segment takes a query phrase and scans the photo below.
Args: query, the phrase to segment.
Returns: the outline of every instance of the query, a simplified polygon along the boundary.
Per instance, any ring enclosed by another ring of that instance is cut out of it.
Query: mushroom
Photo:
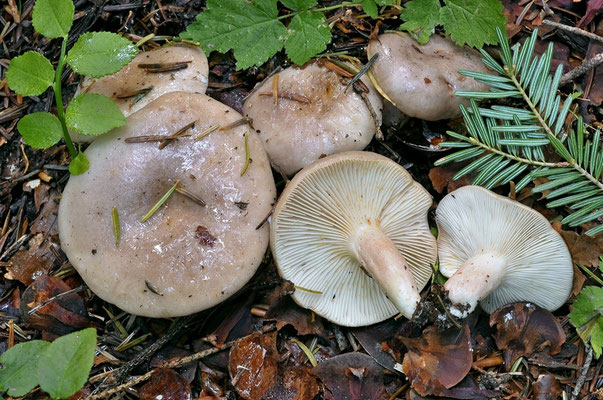
[[[431,121],[452,118],[460,116],[459,104],[468,105],[468,100],[454,95],[455,91],[466,91],[487,90],[487,86],[459,74],[458,71],[463,69],[487,73],[488,71],[481,61],[479,53],[472,49],[457,46],[449,39],[436,35],[432,36],[427,44],[420,45],[406,33],[398,32],[380,35],[369,42],[367,53],[369,58],[378,53],[378,57],[371,67],[372,73],[383,90],[401,111],[409,116]]]
[[[90,169],[82,175],[71,176],[63,192],[59,210],[58,223],[62,249],[91,290],[103,299],[132,314],[154,317],[174,317],[193,313],[213,306],[236,292],[252,277],[263,258],[269,242],[268,227],[257,228],[274,205],[276,191],[268,159],[257,135],[245,126],[234,126],[243,117],[232,109],[204,95],[178,92],[164,95],[129,117],[127,126],[119,128],[93,142],[85,152],[90,161]],[[178,187],[154,214],[148,213],[170,189]],[[173,138],[177,132],[179,136],[158,146],[156,135]],[[230,129],[209,133],[217,125]],[[133,136],[141,134],[150,136],[141,138]]]
[[[260,84],[244,103],[243,112],[246,117],[252,118],[254,127],[259,135],[273,165],[279,172],[290,175],[326,155],[352,150],[362,150],[368,145],[381,123],[381,112],[382,104],[380,98],[368,80],[364,78],[360,79],[369,90],[365,95],[368,103],[351,87],[346,89],[346,84],[338,74],[323,66],[314,63],[302,68],[290,67],[270,77]],[[367,103],[371,105],[372,111],[368,108]]]
[[[573,268],[571,257],[565,242],[540,213],[520,203],[477,186],[465,186],[450,193],[442,199],[436,211],[436,220],[439,230],[438,238],[439,264],[441,273],[449,279],[444,286],[454,305],[451,310],[452,314],[462,318],[474,310],[479,300],[483,309],[489,313],[504,305],[519,301],[532,302],[550,311],[555,310],[566,302],[572,288]]]
[[[84,77],[78,86],[75,95],[82,93],[95,93],[104,95],[115,101],[126,117],[142,108],[164,94],[179,91],[205,94],[208,84],[208,61],[203,51],[198,46],[180,45],[172,45],[141,53],[133,59],[130,63],[115,74],[96,79],[88,77]],[[89,143],[96,139],[97,137],[72,133],[73,140],[78,142]]]
[[[419,292],[429,280],[436,257],[436,244],[427,224],[427,212],[433,202],[429,193],[399,165],[386,157],[370,152],[351,151],[329,156],[319,160],[299,172],[284,189],[272,215],[271,228],[271,249],[281,276],[293,282],[297,289],[292,296],[297,303],[340,325],[349,326],[367,325],[381,321],[400,312],[407,317],[411,317],[420,298]]]

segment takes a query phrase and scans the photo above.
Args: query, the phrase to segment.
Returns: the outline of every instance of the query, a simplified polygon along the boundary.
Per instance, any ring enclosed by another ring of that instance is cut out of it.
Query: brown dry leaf
[[[50,250],[51,242],[45,239],[43,234],[36,234],[28,243],[30,249],[18,250],[9,260],[9,265],[7,268],[7,272],[4,276],[6,279],[19,281],[26,285],[30,285],[36,278],[50,271],[54,264],[55,258]]]
[[[501,307],[493,312],[490,317],[490,326],[496,325],[497,332],[494,338],[499,349],[503,350],[506,369],[509,370],[514,362],[521,356],[530,356],[536,353],[548,351],[551,355],[559,353],[566,338],[562,327],[553,315],[548,311],[531,303],[519,302]]]
[[[327,389],[324,394],[325,399],[344,400],[378,400],[390,398],[385,391],[383,368],[376,363],[373,358],[365,354],[356,352],[350,352],[333,357],[325,361],[320,363],[312,369],[312,374],[318,376]]]
[[[461,330],[453,328],[440,333],[434,326],[426,328],[420,338],[401,338],[403,342],[409,350],[403,361],[403,370],[411,383],[411,387],[421,395],[424,396],[433,394],[438,395],[445,389],[449,389],[461,382],[471,369],[472,359],[470,332],[469,326],[466,322]]]
[[[28,326],[42,331],[44,340],[51,340],[57,337],[94,325],[88,318],[87,311],[82,298],[76,293],[60,296],[29,315],[29,311],[35,307],[43,304],[48,300],[71,289],[65,282],[58,278],[44,275],[34,281],[23,293],[20,306],[24,320]]]
[[[350,330],[354,336],[362,346],[363,348],[377,363],[393,372],[396,372],[395,367],[396,362],[391,354],[385,350],[389,350],[389,343],[386,342],[393,337],[402,327],[410,324],[409,320],[401,319],[389,319],[383,322],[369,326],[354,328]]]
[[[466,400],[470,399],[477,400],[485,400],[495,398],[500,398],[502,394],[500,391],[488,389],[484,388],[482,384],[478,384],[472,376],[468,375],[457,385],[450,389],[443,389],[441,392],[440,397],[431,396],[425,397],[420,395],[414,390],[410,390],[407,398],[410,400],[428,400],[457,399]]]
[[[562,394],[562,388],[560,384],[554,376],[550,374],[540,375],[536,381],[533,386],[533,399],[538,400],[552,400],[560,398]]]
[[[140,400],[156,400],[160,399],[181,400],[192,400],[192,393],[190,385],[184,377],[171,369],[165,368],[158,368],[152,375],[150,382],[141,387],[139,391]]]
[[[34,234],[41,233],[47,236],[54,237],[58,235],[57,219],[58,213],[58,194],[56,190],[51,190],[47,198],[43,203],[44,204],[41,211],[33,222],[30,228],[30,232]],[[35,206],[42,205],[41,199],[38,199]]]
[[[599,66],[589,73],[588,75],[592,74],[592,84],[588,92],[588,98],[590,101],[590,105],[595,106],[599,106],[603,101],[603,66]],[[603,44],[602,44],[591,39],[586,55],[586,59],[589,59],[602,52],[603,52]],[[603,18],[597,25],[595,33],[600,36],[603,35]]]
[[[574,276],[573,280],[572,291],[571,290],[572,295],[577,296],[581,291],[584,284],[587,278],[586,277],[576,265],[574,264],[573,268],[574,270]]]
[[[598,266],[600,261],[599,258],[603,253],[603,235],[591,237],[584,234],[580,235],[575,232],[562,230],[558,229],[558,225],[553,224],[553,226],[561,235],[565,241],[571,254],[574,263],[590,267],[594,267]]]
[[[429,170],[429,177],[435,190],[439,193],[443,193],[445,188],[447,188],[447,192],[450,192],[456,189],[470,184],[470,180],[467,176],[463,176],[463,177],[455,181],[452,177],[459,171],[454,169],[448,168],[436,167]]]

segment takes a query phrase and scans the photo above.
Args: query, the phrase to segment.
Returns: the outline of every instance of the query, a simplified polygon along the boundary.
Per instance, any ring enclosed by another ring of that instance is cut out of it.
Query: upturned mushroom
[[[351,87],[346,88],[346,84],[338,74],[323,66],[314,63],[302,68],[290,67],[272,76],[259,85],[244,103],[243,112],[246,117],[252,118],[254,127],[259,135],[271,161],[275,169],[285,174],[290,175],[326,155],[352,150],[362,150],[368,145],[381,123],[382,104],[379,96],[368,80],[364,77],[360,79],[369,91],[364,94],[365,99]]]
[[[451,40],[434,34],[426,45],[420,45],[406,33],[399,32],[382,34],[370,41],[367,50],[368,58],[378,53],[378,57],[371,67],[371,70],[382,89],[402,112],[409,116],[431,121],[452,118],[460,116],[459,104],[468,105],[468,100],[454,95],[455,91],[487,90],[487,86],[470,78],[461,75],[457,72],[462,69],[483,72],[488,72],[481,61],[479,53],[472,49],[455,45]]]
[[[570,253],[563,239],[551,226],[545,217],[536,211],[520,203],[477,186],[465,186],[450,193],[441,200],[436,211],[436,221],[439,229],[438,238],[439,266],[442,274],[450,278],[444,286],[453,305],[451,313],[458,317],[464,317],[474,310],[478,302],[485,311],[489,313],[506,304],[519,301],[529,301],[552,312],[564,304],[571,292],[573,276],[573,267]]]
[[[433,202],[429,193],[399,165],[386,157],[374,153],[352,151],[325,157],[305,168],[294,177],[282,193],[272,216],[271,227],[271,247],[280,275],[298,287],[292,297],[297,303],[338,324],[346,326],[367,325],[381,321],[398,313],[410,318],[420,298],[419,292],[429,280],[436,257],[436,244],[427,224],[427,212]]]
[[[239,122],[243,117],[232,109],[204,95],[177,92],[164,95],[128,118],[128,124],[93,142],[85,152],[90,161],[90,169],[81,175],[71,177],[63,193],[59,210],[58,223],[62,249],[91,290],[103,299],[132,314],[154,317],[174,317],[193,313],[213,306],[239,290],[253,275],[263,258],[269,242],[268,227],[257,228],[274,205],[276,191],[268,159],[257,135]]]
[[[97,79],[88,77],[84,77],[77,88],[76,95],[80,93],[95,93],[104,95],[115,101],[126,117],[142,108],[164,94],[178,91],[205,94],[208,84],[208,62],[204,53],[199,47],[187,45],[172,45],[141,53],[117,73]],[[97,138],[74,133],[73,140],[80,142],[91,142]]]

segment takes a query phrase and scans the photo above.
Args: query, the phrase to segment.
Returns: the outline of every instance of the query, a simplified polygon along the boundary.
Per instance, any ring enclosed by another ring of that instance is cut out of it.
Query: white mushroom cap
[[[204,94],[207,90],[209,69],[207,58],[204,53],[199,47],[187,45],[178,46],[172,45],[140,53],[127,65],[115,74],[96,79],[88,77],[84,77],[78,86],[75,95],[82,93],[95,93],[105,95],[115,102],[126,117],[142,108],[164,94],[179,91]],[[140,64],[161,64],[174,67],[174,63],[185,63],[186,67],[178,70],[162,72],[150,72],[154,69],[139,68]],[[89,143],[96,139],[96,136],[89,136],[73,133],[73,140],[77,142]],[[139,92],[147,90],[146,94]]]
[[[420,185],[400,165],[385,157],[371,152],[344,152],[321,159],[299,172],[283,191],[272,216],[271,227],[271,249],[281,275],[298,287],[293,296],[297,303],[338,324],[346,326],[367,325],[381,321],[400,312],[410,319],[420,298],[419,293],[431,276],[431,266],[436,260],[436,245],[427,222],[427,212],[433,202],[429,193]]]
[[[367,50],[368,58],[373,57],[376,53],[380,54],[370,69],[380,86],[402,112],[409,116],[427,120],[436,120],[460,117],[459,104],[468,105],[468,100],[454,95],[455,91],[478,90],[487,90],[487,86],[472,79],[459,74],[458,70],[469,70],[481,72],[489,72],[481,61],[480,54],[472,49],[455,45],[451,40],[434,34],[426,45],[420,45],[407,34],[402,32],[383,34],[370,41]]]
[[[382,103],[377,92],[366,78],[361,78],[362,82],[369,88],[368,99],[379,121],[374,120],[362,97],[351,87],[346,90],[346,86],[341,77],[331,70],[314,63],[302,68],[290,67],[268,78],[252,93],[244,103],[243,112],[246,117],[252,118],[254,127],[259,135],[273,165],[277,170],[289,176],[323,156],[350,150],[362,150],[369,144],[381,123]],[[274,79],[278,80],[278,104],[274,105],[273,88]]]
[[[58,221],[62,249],[91,290],[100,297],[133,314],[155,317],[171,317],[189,314],[213,306],[239,290],[253,275],[262,260],[269,242],[268,227],[256,228],[271,210],[276,194],[274,182],[268,159],[256,134],[244,126],[214,132],[198,141],[186,137],[173,141],[160,151],[157,142],[125,143],[125,138],[141,135],[172,135],[189,123],[197,121],[187,132],[195,137],[214,124],[225,126],[243,118],[236,111],[204,95],[179,92],[164,95],[128,118],[128,124],[93,142],[85,153],[90,161],[90,169],[82,175],[71,176],[61,198]],[[175,191],[152,217],[145,222],[139,221],[179,179],[182,188],[204,200],[205,207]],[[118,211],[121,236],[118,247],[113,230],[112,207]],[[245,136],[247,130],[250,162],[245,173],[241,177],[246,161]]]
[[[455,315],[463,317],[474,309],[478,301],[486,312],[490,313],[501,306],[519,301],[530,301],[552,312],[564,304],[570,294],[573,277],[573,266],[570,253],[563,239],[551,226],[545,217],[536,211],[520,203],[477,186],[465,186],[450,193],[442,199],[436,211],[436,220],[439,229],[438,246],[441,274],[450,278],[445,285],[451,301],[458,305],[468,305],[464,313],[461,306],[452,310]]]

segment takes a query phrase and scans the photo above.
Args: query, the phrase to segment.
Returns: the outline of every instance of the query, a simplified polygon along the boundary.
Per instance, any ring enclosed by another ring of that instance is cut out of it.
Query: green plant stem
[[[311,9],[311,11],[318,12],[324,12],[340,8],[347,7],[355,6],[359,6],[362,4],[356,3],[348,2],[344,2],[339,4],[331,6],[314,9]],[[299,11],[294,11],[294,12],[278,17],[277,20],[281,20],[293,17],[299,14],[301,12]],[[304,12],[308,10],[304,10],[303,12]]]
[[[554,163],[537,161],[519,157],[512,155],[498,149],[489,146],[472,137],[468,138],[468,142],[473,145],[478,146],[490,152],[500,155],[518,162],[534,166],[543,167],[555,168],[564,167],[569,167],[572,165],[567,162],[562,162]]]
[[[64,38],[62,42],[60,56],[56,70],[55,79],[53,86],[53,88],[55,95],[55,99],[57,106],[57,114],[63,131],[63,135],[68,149],[72,157],[75,158],[78,153],[74,146],[69,134],[66,124],[64,106],[63,107],[61,79],[64,68],[66,51],[67,38]]]
[[[521,94],[523,98],[530,108],[530,109],[536,117],[539,123],[549,137],[556,139],[555,134],[551,130],[547,123],[545,122],[536,106],[532,102],[530,98],[525,91],[517,79],[514,73],[507,67],[505,67],[505,71],[507,71],[507,75],[513,82],[517,89]],[[586,170],[576,163],[575,159],[570,159],[566,166],[570,166],[576,170],[600,189],[603,190],[603,183],[598,180]]]

